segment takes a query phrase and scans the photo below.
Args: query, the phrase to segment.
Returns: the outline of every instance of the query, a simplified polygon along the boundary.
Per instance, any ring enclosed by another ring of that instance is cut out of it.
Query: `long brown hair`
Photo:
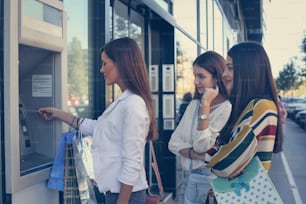
[[[212,74],[213,79],[216,79],[217,85],[219,88],[219,93],[225,98],[227,98],[227,92],[224,84],[222,80],[222,74],[224,71],[226,67],[225,59],[219,54],[213,51],[207,51],[196,58],[193,63],[193,66],[198,66],[206,70],[210,73]],[[201,99],[202,95],[198,93],[197,89],[195,89],[194,99]]]
[[[150,119],[150,123],[149,132],[147,136],[147,140],[157,139],[157,131],[156,126],[155,115],[153,110],[152,99],[147,70],[141,51],[139,47],[136,42],[132,39],[127,37],[122,38],[116,39],[106,44],[102,51],[104,51],[109,58],[115,63],[124,82],[127,88],[134,93],[142,97],[147,107],[149,113]]]
[[[274,101],[279,113],[278,102],[278,97],[274,80],[272,74],[270,62],[267,54],[264,48],[259,43],[253,42],[244,42],[234,46],[228,51],[227,55],[232,58],[234,75],[233,86],[230,96],[230,100],[232,104],[232,109],[230,117],[220,134],[218,141],[221,144],[226,144],[231,136],[233,126],[244,109],[251,100],[257,98],[266,98]],[[277,130],[274,148],[273,152],[278,152],[282,150],[282,132],[280,120],[277,121]]]

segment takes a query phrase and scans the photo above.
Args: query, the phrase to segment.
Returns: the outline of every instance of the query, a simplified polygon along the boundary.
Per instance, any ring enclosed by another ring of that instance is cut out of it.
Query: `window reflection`
[[[143,31],[144,25],[144,20],[143,16],[139,15],[139,14],[132,10],[131,13],[131,18],[130,16],[131,21],[130,26],[130,37],[134,39],[138,44],[141,49],[143,54],[144,54],[144,35]]]
[[[177,75],[176,78],[176,94],[177,98],[182,98],[184,94],[184,93],[189,92],[193,93],[194,91],[194,80],[192,64],[195,59],[197,55],[197,47],[195,43],[181,33],[180,31],[176,30],[176,35],[177,39],[176,44],[176,51],[177,55],[176,62],[177,63],[176,70]]]
[[[212,1],[213,0],[207,0],[207,44],[206,48],[210,50],[214,50],[214,32],[213,15],[213,9],[214,5]]]
[[[114,39],[115,39],[128,36],[136,41],[140,47],[143,53],[144,53],[144,17],[140,15],[133,10],[130,11],[130,18],[128,15],[128,7],[124,4],[118,1],[116,1],[114,7],[114,11],[113,34]],[[111,86],[107,86],[106,84],[106,103],[107,107],[110,104],[117,98],[121,95],[121,91],[118,85]],[[130,19],[130,22],[127,20]]]
[[[89,60],[88,55],[88,0],[64,0],[64,6],[67,13],[67,32],[68,46],[67,44],[68,57],[67,61],[68,67],[68,99],[67,103],[69,111],[74,114],[85,117],[89,115],[89,92],[88,88],[89,84],[88,75]]]
[[[214,50],[219,53],[219,54],[224,55],[223,42],[223,23],[222,14],[220,10],[220,9],[216,3],[213,4],[215,4],[214,7],[214,32],[215,48]]]
[[[115,10],[114,15],[114,23],[113,21],[114,27],[113,33],[114,39],[116,39],[122,37],[128,36],[128,7],[120,2],[116,0],[114,10]]]
[[[196,39],[197,33],[197,26],[196,21],[197,23],[197,17],[196,6],[197,0],[190,0],[186,1],[178,0],[173,0],[173,13],[176,20],[179,25],[185,29],[192,37]]]
[[[200,33],[200,37],[201,43],[203,47],[207,48],[207,35],[208,37],[207,30],[207,13],[206,4],[207,0],[201,0],[200,3],[200,30],[201,28]]]

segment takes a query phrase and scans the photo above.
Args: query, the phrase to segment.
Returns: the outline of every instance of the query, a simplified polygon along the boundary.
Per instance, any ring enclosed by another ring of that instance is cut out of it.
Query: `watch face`
[[[206,118],[208,117],[204,114],[203,114],[198,117],[202,120],[208,119]]]

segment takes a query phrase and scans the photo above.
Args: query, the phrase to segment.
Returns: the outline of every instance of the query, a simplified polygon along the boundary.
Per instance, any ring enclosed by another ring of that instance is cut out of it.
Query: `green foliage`
[[[306,54],[306,37],[305,35],[302,41],[301,47],[301,51]],[[306,60],[305,57],[304,60]]]
[[[292,60],[291,62],[285,65],[283,69],[279,72],[279,75],[277,79],[276,80],[276,85],[279,91],[280,90],[287,91],[296,89],[303,83],[301,79],[300,78],[300,74],[294,62]]]
[[[304,53],[305,55],[302,60],[306,63],[306,36],[306,34],[302,40],[301,49],[302,53]],[[302,76],[300,77],[306,77],[306,67],[304,67],[301,71],[300,75]]]
[[[86,96],[88,95],[88,66],[85,62],[84,50],[82,49],[81,42],[75,37],[74,37],[68,46],[68,74],[69,94],[71,95],[79,97]]]

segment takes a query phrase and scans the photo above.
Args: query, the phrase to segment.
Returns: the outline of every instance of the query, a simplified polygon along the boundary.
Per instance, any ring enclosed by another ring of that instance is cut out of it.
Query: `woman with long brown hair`
[[[214,146],[209,150],[205,156],[205,160],[212,169],[215,174],[222,177],[233,177],[242,172],[252,158],[257,155],[267,172],[270,169],[272,153],[282,151],[282,135],[281,122],[279,118],[278,97],[275,84],[272,75],[270,62],[267,54],[262,45],[254,42],[244,42],[233,46],[228,52],[227,61],[227,67],[223,75],[223,79],[228,91],[232,105],[232,111],[228,121],[222,130]]]
[[[125,37],[108,42],[101,52],[102,65],[100,70],[104,75],[107,85],[112,85],[117,84],[120,88],[122,93],[104,112],[97,120],[87,119],[81,119],[59,109],[47,107],[38,110],[44,119],[49,120],[57,118],[78,129],[85,135],[92,135],[93,139],[92,150],[95,178],[100,192],[106,192],[106,204],[137,204],[144,203],[148,186],[144,166],[144,149],[147,140],[151,140],[156,138],[157,134],[147,71],[142,54],[136,42],[129,38]]]
[[[183,180],[183,185],[179,197],[179,204],[199,204],[203,202],[210,188],[210,182],[215,176],[211,173],[211,169],[206,167],[202,160],[205,153],[214,143],[221,130],[229,117],[231,110],[231,105],[227,97],[227,91],[222,79],[222,74],[226,68],[225,59],[219,54],[213,51],[207,51],[197,57],[193,63],[194,82],[195,88],[194,98],[189,104],[178,126],[172,135],[168,145],[170,151],[179,156],[184,175]]]

